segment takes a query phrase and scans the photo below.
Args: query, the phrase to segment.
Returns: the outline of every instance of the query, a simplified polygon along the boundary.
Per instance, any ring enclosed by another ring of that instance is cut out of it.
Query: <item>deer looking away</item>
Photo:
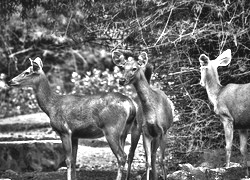
[[[109,144],[112,151],[116,157],[118,162],[118,171],[116,179],[120,180],[122,176],[122,169],[126,162],[127,157],[124,151],[124,146],[126,137],[135,119],[136,113],[136,107],[133,101],[129,98],[119,93],[107,93],[92,95],[58,95],[51,90],[48,80],[42,69],[43,64],[40,58],[36,58],[35,60],[31,60],[31,66],[19,75],[12,79],[9,83],[12,86],[20,87],[27,86],[33,87],[39,106],[49,117],[51,126],[59,135],[66,153],[67,176],[67,180],[76,179],[76,171],[75,167],[78,144],[78,138],[99,138],[105,136]]]
[[[246,84],[229,84],[223,87],[220,83],[217,70],[218,66],[227,66],[231,61],[231,50],[229,49],[225,51],[214,60],[210,60],[209,57],[204,54],[200,55],[199,59],[200,63],[201,75],[201,79],[200,84],[205,87],[209,98],[214,107],[214,112],[219,115],[220,119],[223,124],[225,133],[226,149],[226,166],[229,167],[230,165],[231,150],[233,138],[233,129],[239,129],[240,141],[240,150],[243,157],[243,164],[246,169],[246,175],[249,176],[247,165],[247,142],[248,134],[247,129],[250,128],[250,83]]]
[[[166,144],[165,142],[167,130],[169,129],[173,121],[173,115],[172,102],[168,98],[163,91],[154,89],[150,87],[149,83],[145,75],[148,60],[147,53],[143,52],[138,56],[129,51],[120,50],[112,51],[113,62],[118,66],[123,67],[124,71],[123,76],[120,80],[121,85],[133,84],[137,92],[140,101],[138,110],[141,117],[137,117],[138,125],[137,131],[131,131],[132,135],[131,149],[133,145],[138,143],[133,141],[138,141],[138,137],[134,137],[140,135],[140,127],[142,127],[143,141],[145,151],[146,155],[147,167],[147,180],[152,179],[158,179],[156,167],[156,153],[159,146],[161,154],[160,163],[163,173],[165,180],[166,178],[166,173],[163,161]],[[129,156],[131,161],[130,154]],[[149,177],[152,175],[152,178]]]

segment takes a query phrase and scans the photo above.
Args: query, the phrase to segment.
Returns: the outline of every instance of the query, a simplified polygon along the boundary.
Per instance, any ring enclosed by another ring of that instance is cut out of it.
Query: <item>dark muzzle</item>
[[[120,86],[121,85],[125,85],[126,79],[125,78],[121,78],[119,81]]]
[[[7,82],[7,85],[11,87],[12,86],[18,86],[19,84],[14,81],[11,80]]]

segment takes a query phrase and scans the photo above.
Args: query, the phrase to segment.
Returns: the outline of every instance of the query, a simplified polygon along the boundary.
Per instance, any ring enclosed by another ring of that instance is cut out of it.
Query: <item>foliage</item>
[[[228,48],[232,49],[233,61],[229,67],[224,67],[219,69],[220,78],[223,85],[234,82],[241,83],[249,82],[250,75],[249,70],[250,49],[249,38],[249,15],[250,1],[231,1],[225,0],[221,1],[211,0],[200,1],[190,0],[163,1],[149,0],[123,1],[109,1],[103,0],[89,1],[71,0],[73,1],[57,0],[56,2],[47,0],[29,1],[33,3],[25,4],[20,0],[10,2],[5,0],[0,3],[2,17],[0,32],[0,72],[8,75],[8,79],[16,74],[27,66],[26,62],[28,58],[38,56],[42,57],[45,65],[45,71],[55,86],[59,84],[63,93],[82,93],[91,94],[101,91],[120,91],[124,93],[130,91],[119,86],[117,82],[120,72],[114,69],[110,55],[110,50],[120,47],[133,50],[134,52],[147,51],[151,62],[155,67],[153,83],[162,88],[174,102],[179,118],[174,124],[170,134],[177,139],[174,145],[182,152],[189,152],[195,150],[224,146],[223,130],[218,118],[213,112],[213,108],[207,97],[205,90],[199,84],[200,75],[198,58],[200,54],[205,53],[212,59]],[[11,100],[5,100],[3,106],[14,110],[18,105],[12,102],[8,105]],[[21,93],[13,94],[10,90],[9,98],[17,97],[16,101],[22,102],[23,97],[19,97]],[[58,66],[61,73],[57,72]]]
[[[129,96],[132,98],[135,96],[133,91],[130,86],[124,87],[119,85],[119,78],[123,76],[122,75],[121,71],[120,71],[117,66],[114,71],[115,72],[110,72],[107,68],[105,71],[101,71],[97,69],[93,69],[93,73],[89,72],[87,72],[84,78],[83,78],[76,73],[74,73],[73,72],[71,81],[74,82],[74,88],[72,92],[74,94],[95,94],[103,92],[120,92]]]
[[[0,113],[0,117],[5,117],[17,115],[24,114],[34,113],[40,111],[40,109],[37,103],[32,89],[28,88],[24,88],[22,89],[14,89],[7,91],[2,91],[1,94],[1,100],[0,104],[1,106]]]

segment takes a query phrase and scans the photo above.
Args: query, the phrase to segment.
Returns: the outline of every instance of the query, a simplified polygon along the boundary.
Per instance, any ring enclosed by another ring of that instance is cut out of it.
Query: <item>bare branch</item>
[[[174,8],[172,5],[170,8],[170,12],[166,23],[164,28],[160,36],[157,40],[155,44],[154,45],[155,47],[158,43],[162,38],[165,34],[166,29],[168,25],[170,18],[172,14],[172,12]]]
[[[9,58],[15,58],[13,57],[19,54],[25,53],[34,49],[33,48],[32,45],[30,48],[21,50],[22,51],[18,51],[9,55]]]

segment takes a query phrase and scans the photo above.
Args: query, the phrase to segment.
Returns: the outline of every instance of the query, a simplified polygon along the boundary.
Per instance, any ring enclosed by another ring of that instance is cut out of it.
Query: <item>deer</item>
[[[167,175],[165,170],[164,163],[166,143],[167,131],[171,126],[173,122],[173,105],[171,101],[164,92],[158,89],[155,89],[150,86],[148,79],[145,75],[147,68],[148,61],[148,57],[146,52],[142,52],[138,55],[130,51],[119,49],[112,51],[112,59],[115,64],[123,69],[123,76],[120,78],[119,83],[124,86],[129,84],[133,85],[137,93],[139,101],[138,106],[139,106],[138,111],[140,118],[137,118],[137,123],[138,123],[135,134],[132,130],[131,135],[136,141],[138,137],[133,134],[139,135],[140,129],[143,139],[143,143],[146,156],[146,179],[149,180],[150,179],[157,180],[158,176],[156,166],[156,153],[158,148],[160,147],[160,164],[163,174],[163,178],[166,179]],[[131,142],[131,148],[133,143],[136,144],[136,142]],[[131,156],[129,160],[132,160]]]
[[[140,98],[139,100],[138,96],[137,96],[132,99],[136,102],[137,106],[138,105],[137,109],[138,108],[136,115],[136,120],[132,126],[131,131],[131,145],[129,153],[128,163],[127,173],[126,176],[126,180],[129,180],[131,168],[133,161],[134,154],[139,140],[142,133],[142,108]],[[144,70],[144,74],[149,84],[150,84],[151,78],[153,72],[153,68],[151,64],[147,64]]]
[[[127,155],[124,151],[125,140],[130,129],[135,120],[137,110],[137,106],[133,100],[127,96],[117,92],[111,92],[92,95],[78,95],[74,94],[62,95],[56,94],[51,88],[48,80],[43,70],[43,64],[41,58],[37,57],[35,60],[30,59],[31,65],[23,72],[9,81],[9,85],[13,87],[32,87],[34,91],[37,101],[41,109],[47,114],[50,119],[50,124],[53,130],[59,135],[66,154],[66,158],[65,160],[67,167],[67,180],[76,180],[76,160],[78,144],[78,138],[84,138],[93,139],[105,136],[108,143],[114,155],[116,156],[118,164],[118,168],[116,180],[121,180],[122,176],[122,172],[127,159]]]
[[[230,63],[232,58],[230,48],[220,54],[216,59],[212,60],[207,56],[205,54],[201,54],[199,58],[201,78],[200,83],[201,86],[205,87],[208,97],[214,108],[214,112],[218,115],[223,125],[225,136],[226,148],[225,146],[226,154],[226,167],[230,167],[231,150],[232,146],[233,137],[234,129],[239,130],[240,142],[240,151],[242,155],[243,159],[243,167],[246,168],[246,176],[250,176],[249,175],[247,164],[247,146],[248,130],[250,127],[250,119],[249,121],[250,113],[250,100],[249,96],[250,92],[250,83],[246,84],[227,84],[226,86],[222,86],[219,79],[217,68],[220,66],[226,66]]]

